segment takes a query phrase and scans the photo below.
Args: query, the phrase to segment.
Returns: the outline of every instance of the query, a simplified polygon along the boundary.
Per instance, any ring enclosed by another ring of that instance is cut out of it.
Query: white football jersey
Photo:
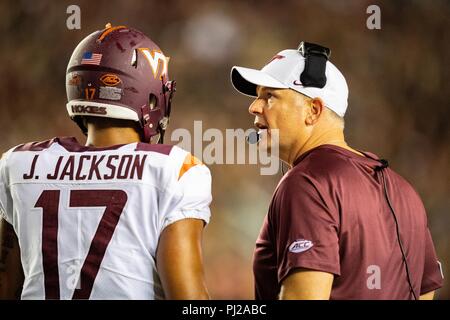
[[[55,138],[48,141],[21,145],[6,152],[0,161],[0,215],[13,226],[20,244],[21,258],[25,279],[21,299],[163,299],[164,295],[155,264],[155,255],[160,235],[163,229],[170,224],[185,218],[197,218],[209,223],[211,195],[211,176],[208,168],[187,152],[175,146],[135,143],[104,148],[93,148],[82,146],[73,138]]]

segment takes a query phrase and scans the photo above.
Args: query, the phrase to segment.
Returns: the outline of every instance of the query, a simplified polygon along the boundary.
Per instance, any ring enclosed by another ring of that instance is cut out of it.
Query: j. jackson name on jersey
[[[101,180],[124,179],[137,179],[141,180],[147,155],[138,154],[130,155],[79,155],[59,156],[54,166],[49,166],[50,170],[46,176],[47,180]],[[35,155],[31,163],[29,172],[23,174],[23,180],[34,179],[38,180],[39,176],[35,172],[36,164],[39,160],[39,155]]]

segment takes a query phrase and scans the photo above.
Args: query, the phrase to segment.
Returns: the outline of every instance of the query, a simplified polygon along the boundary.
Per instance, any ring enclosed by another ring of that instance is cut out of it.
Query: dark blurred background
[[[450,253],[450,132],[449,128],[450,80],[450,1],[442,0],[424,1],[324,1],[201,1],[168,0],[162,1],[45,1],[1,0],[0,5],[0,75],[0,151],[24,142],[48,139],[56,135],[76,136],[79,141],[85,141],[77,126],[68,119],[65,107],[65,69],[72,51],[81,39],[110,22],[114,25],[129,25],[141,30],[154,40],[170,58],[169,73],[178,83],[170,129],[180,128],[193,129],[193,120],[203,120],[203,129],[250,128],[254,119],[246,111],[251,100],[236,93],[229,82],[230,66],[239,65],[261,68],[276,52],[286,48],[296,48],[301,39],[322,44],[332,48],[332,60],[345,75],[350,88],[349,107],[346,116],[346,133],[349,144],[356,148],[373,152],[389,160],[393,168],[409,180],[421,195],[428,212],[429,224],[439,257],[444,267],[447,282],[437,295],[442,299],[450,299]],[[282,174],[261,177],[258,165],[211,165],[213,188],[212,220],[206,231],[204,243],[207,279],[212,297],[218,299],[253,299],[253,288],[251,261],[254,244],[273,191]],[[367,6],[377,4],[381,10],[381,30],[370,30],[366,28]],[[77,4],[81,9],[81,30],[67,30],[67,6]]]

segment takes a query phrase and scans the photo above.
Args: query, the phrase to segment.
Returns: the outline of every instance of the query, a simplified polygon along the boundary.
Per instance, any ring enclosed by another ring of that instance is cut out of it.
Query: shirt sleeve
[[[292,271],[296,268],[302,268],[331,273],[340,276],[340,266],[338,236],[339,224],[339,211],[326,203],[326,196],[321,190],[320,184],[315,180],[305,175],[295,175],[282,182],[277,191],[269,213],[274,221],[278,260],[278,276],[279,284]]]
[[[443,275],[440,264],[437,258],[431,235],[429,228],[426,228],[425,249],[425,260],[424,269],[421,286],[420,294],[424,294],[433,291],[442,287],[443,285]]]
[[[170,189],[170,194],[168,204],[164,211],[164,215],[161,230],[173,223],[180,220],[188,218],[194,218],[203,220],[206,224],[210,221],[210,210],[209,206],[212,200],[211,191],[211,175],[209,169],[192,156],[192,163],[185,163],[179,172],[177,180]]]

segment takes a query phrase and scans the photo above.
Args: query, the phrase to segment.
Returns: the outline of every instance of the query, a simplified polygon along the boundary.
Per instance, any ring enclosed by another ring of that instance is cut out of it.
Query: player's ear
[[[305,103],[309,104],[307,107],[307,114],[305,119],[305,123],[308,125],[314,125],[319,119],[323,111],[325,106],[323,100],[320,98],[316,98],[312,99],[307,99],[310,100]]]

